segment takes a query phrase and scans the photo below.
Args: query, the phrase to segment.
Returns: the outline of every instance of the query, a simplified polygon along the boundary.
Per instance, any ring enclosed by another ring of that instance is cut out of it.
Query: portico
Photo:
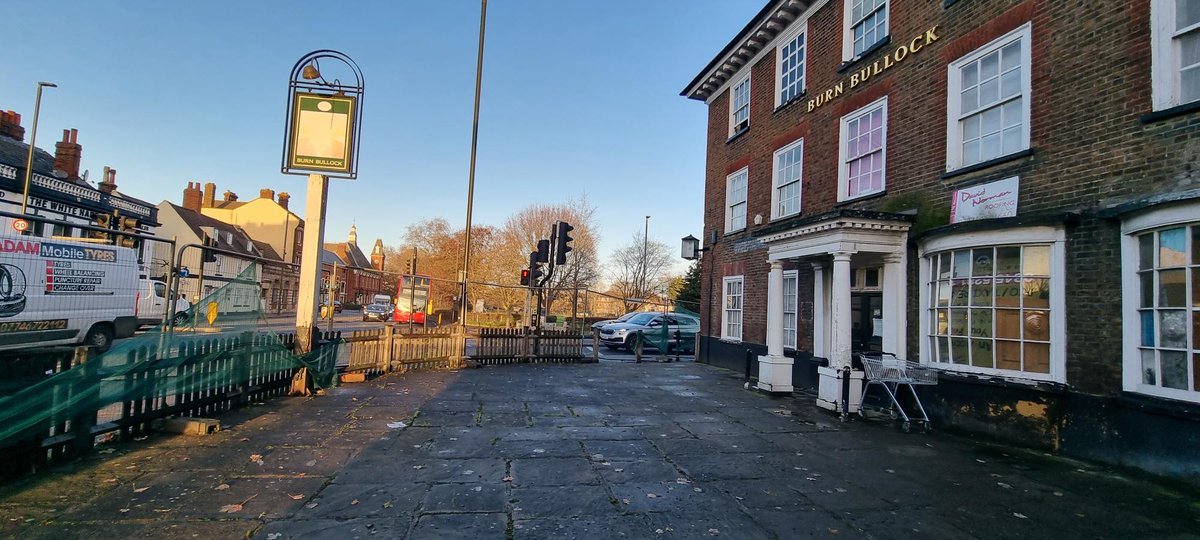
[[[905,215],[845,209],[774,227],[759,238],[768,247],[767,354],[759,357],[759,390],[775,393],[792,391],[792,359],[784,355],[784,265],[789,262],[805,264],[813,273],[813,301],[811,333],[814,357],[827,359],[827,365],[819,368],[819,405],[836,411],[840,404],[842,367],[853,366],[852,355],[862,350],[876,350],[904,355],[906,349],[907,239],[912,217]],[[852,373],[852,385],[861,385],[861,370]],[[857,409],[857,403],[851,403],[851,412]],[[852,387],[851,397],[859,393]]]

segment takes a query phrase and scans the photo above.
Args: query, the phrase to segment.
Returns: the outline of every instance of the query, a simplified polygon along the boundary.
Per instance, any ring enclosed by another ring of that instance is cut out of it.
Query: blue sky
[[[246,201],[264,187],[293,194],[292,207],[303,213],[305,178],[279,173],[288,74],[293,64],[308,51],[330,47],[350,55],[362,69],[366,83],[359,179],[331,181],[326,241],[343,241],[352,222],[358,225],[360,243],[398,244],[407,224],[439,216],[461,228],[465,214],[479,11],[478,0],[369,2],[102,2],[9,2],[4,8],[9,51],[0,67],[0,108],[18,111],[29,128],[37,80],[58,83],[43,96],[38,146],[51,149],[64,128],[79,128],[84,164],[94,182],[105,165],[117,168],[120,191],[154,203],[167,199],[178,203],[187,181],[216,182],[219,194],[231,189]],[[508,215],[532,202],[556,203],[585,194],[597,208],[602,258],[640,233],[645,215],[651,215],[650,237],[677,249],[679,237],[702,234],[706,106],[677,94],[764,4],[764,0],[609,0],[493,0],[489,2],[473,222],[500,226]]]

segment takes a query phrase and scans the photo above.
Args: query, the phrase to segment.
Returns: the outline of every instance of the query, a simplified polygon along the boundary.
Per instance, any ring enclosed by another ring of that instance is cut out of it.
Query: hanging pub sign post
[[[320,174],[334,178],[355,179],[357,175],[359,141],[363,92],[363,77],[358,67],[348,56],[334,50],[318,50],[300,59],[293,68],[289,88],[289,100],[282,168],[283,174]],[[326,76],[339,75],[330,82]],[[322,73],[322,61],[328,73]],[[343,82],[343,77],[350,82]]]
[[[323,250],[329,177],[356,180],[364,85],[362,74],[355,62],[341,52],[330,50],[319,50],[305,55],[294,65],[289,82],[289,93],[281,171],[285,174],[308,175],[305,218],[307,223],[302,254],[296,318],[297,335],[296,352],[303,353],[313,350],[318,329],[317,320],[320,256]],[[326,72],[322,73],[322,61]]]

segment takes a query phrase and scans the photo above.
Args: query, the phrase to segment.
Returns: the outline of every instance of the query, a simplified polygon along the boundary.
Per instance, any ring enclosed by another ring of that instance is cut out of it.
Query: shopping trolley
[[[919,420],[927,433],[931,428],[929,418],[915,390],[914,385],[937,385],[937,372],[930,367],[900,359],[889,353],[877,353],[875,354],[860,354],[859,357],[862,362],[868,382],[863,388],[863,397],[872,386],[881,386],[892,401],[887,411],[893,419],[902,418],[902,428],[905,433],[910,432],[912,419],[899,402],[900,387],[908,387],[920,414]],[[860,414],[864,408],[860,407]]]

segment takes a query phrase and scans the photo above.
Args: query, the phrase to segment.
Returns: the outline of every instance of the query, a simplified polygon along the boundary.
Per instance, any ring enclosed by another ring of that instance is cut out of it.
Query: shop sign
[[[848,81],[842,81],[818,94],[807,102],[807,111],[810,112],[828,103],[841,95],[848,89],[853,89],[862,84],[901,63],[911,55],[918,53],[926,46],[938,40],[937,29],[936,25],[906,43],[899,46],[883,57],[853,72]]]
[[[951,223],[956,223],[974,220],[1010,217],[1014,217],[1017,213],[1019,192],[1019,177],[1011,177],[1005,179],[961,189],[954,191],[951,212]]]
[[[356,128],[355,99],[351,96],[326,96],[309,93],[297,92],[293,101],[295,106],[292,112],[287,150],[287,167],[296,169],[350,173],[352,169],[352,150]]]

